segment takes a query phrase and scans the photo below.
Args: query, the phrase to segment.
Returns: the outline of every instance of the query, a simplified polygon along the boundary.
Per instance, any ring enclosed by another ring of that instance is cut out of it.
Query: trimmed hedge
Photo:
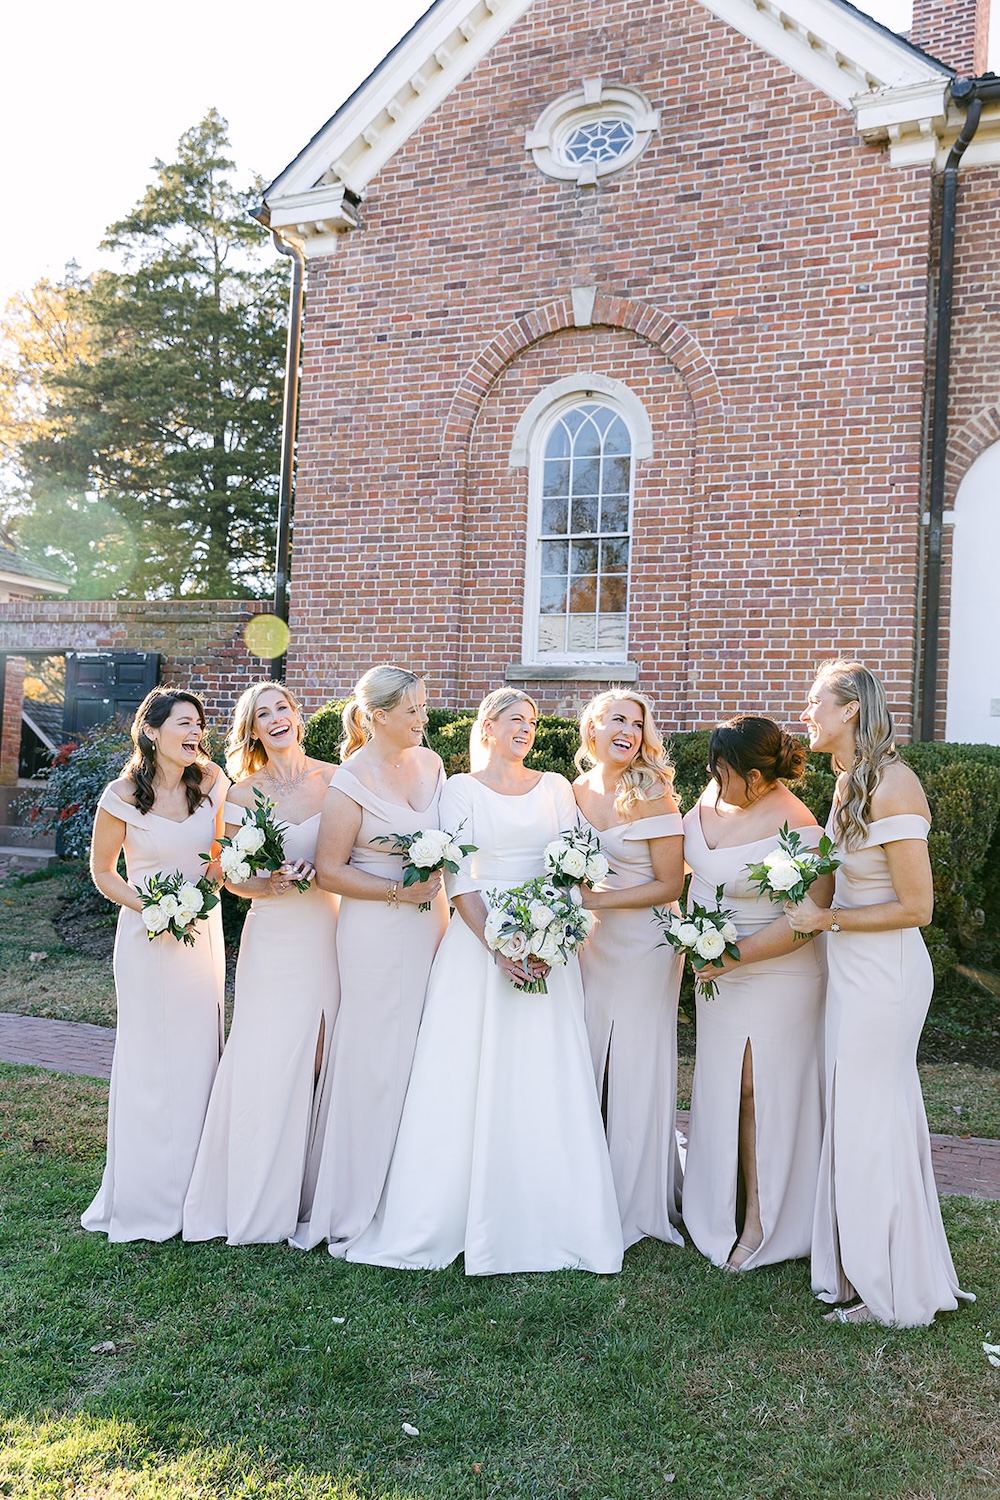
[[[935,893],[934,921],[923,932],[934,965],[935,995],[930,1020],[951,1035],[990,1035],[1000,1028],[996,995],[1000,987],[1000,746],[934,743],[901,746],[901,756],[921,777],[934,820],[929,842]],[[94,807],[103,785],[117,777],[129,751],[127,726],[119,721],[99,726],[58,755],[43,792],[29,794],[39,826],[60,828],[65,854],[86,858]],[[535,769],[556,771],[572,779],[578,736],[576,721],[543,715],[527,765]],[[429,712],[427,740],[442,758],[448,775],[468,770],[468,741],[474,713],[434,709]],[[676,788],[683,808],[693,806],[707,779],[708,730],[673,735],[670,748],[676,771]],[[828,757],[809,754],[805,776],[795,789],[822,825],[828,818],[835,782]],[[338,761],[342,702],[321,708],[308,722],[305,741],[307,753],[332,762]],[[221,763],[222,735],[211,727],[208,740],[213,758]],[[239,914],[228,912],[227,935],[235,934]]]

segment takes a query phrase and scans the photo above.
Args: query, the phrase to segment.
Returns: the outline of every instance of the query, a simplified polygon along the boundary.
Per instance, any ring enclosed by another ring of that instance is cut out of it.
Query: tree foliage
[[[102,247],[115,253],[119,266],[83,279],[73,268],[59,285],[41,282],[30,296],[13,300],[2,332],[11,373],[0,389],[0,446],[6,465],[6,515],[22,547],[71,569],[76,596],[244,596],[267,591],[272,568],[279,454],[287,270],[282,261],[261,254],[266,243],[247,215],[257,184],[245,190],[235,184],[225,121],[214,110],[181,138],[176,161],[154,163],[155,178],[132,211],[109,228]]]

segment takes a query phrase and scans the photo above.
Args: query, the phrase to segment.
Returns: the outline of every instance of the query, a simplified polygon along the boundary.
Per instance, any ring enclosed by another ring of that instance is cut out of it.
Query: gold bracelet
[[[386,903],[389,908],[398,908],[399,903],[398,896],[399,885],[397,880],[389,881],[386,892]]]

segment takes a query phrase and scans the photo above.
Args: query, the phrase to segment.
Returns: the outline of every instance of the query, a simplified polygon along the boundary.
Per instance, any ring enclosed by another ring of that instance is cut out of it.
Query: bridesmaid
[[[706,999],[699,986],[696,1004],[697,1048],[683,1195],[683,1220],[697,1248],[715,1263],[734,1272],[809,1254],[822,1126],[819,1039],[822,982],[814,944],[796,940],[788,918],[747,880],[746,867],[772,850],[784,823],[814,848],[820,831],[810,811],[781,781],[802,775],[805,747],[766,717],[744,715],[730,719],[712,732],[707,766],[713,779],[684,819],[686,859],[693,873],[688,899],[714,909],[717,886],[723,886],[722,905],[734,912],[741,960],[724,957],[722,967],[704,971],[718,984],[717,998]],[[823,877],[813,888],[820,902],[830,899],[831,878]]]
[[[803,715],[812,749],[830,754],[838,777],[829,826],[843,862],[837,872],[834,904],[827,911],[807,899],[788,914],[796,931],[827,931],[826,1119],[812,1250],[812,1288],[825,1303],[859,1302],[826,1315],[829,1321],[871,1321],[902,1327],[930,1324],[938,1312],[957,1308],[957,1298],[974,1299],[959,1288],[941,1217],[931,1159],[929,1135],[916,1065],[916,1048],[932,994],[932,966],[919,931],[932,917],[933,889],[927,842],[931,815],[918,777],[898,758],[884,687],[875,675],[857,661],[833,660],[821,667]]]
[[[449,915],[440,875],[405,887],[402,882],[402,860],[380,839],[437,827],[444,774],[441,759],[422,743],[427,717],[425,686],[418,676],[395,665],[378,665],[362,676],[344,710],[340,762],[323,805],[316,859],[319,885],[341,897],[338,939],[341,1004],[332,1042],[307,1188],[311,1206],[292,1242],[303,1249],[328,1239],[331,1254],[342,1256],[375,1215],[387,1174],[412,1063],[428,974]],[[431,911],[418,910],[427,901]]]
[[[201,856],[221,833],[223,802],[229,779],[205,756],[201,743],[206,724],[204,706],[195,694],[156,687],[142,702],[130,727],[134,750],[120,777],[102,792],[95,819],[91,857],[92,878],[100,892],[120,907],[113,963],[117,998],[117,1029],[109,1103],[107,1160],[100,1189],[80,1221],[85,1229],[106,1233],[110,1241],[167,1240],[181,1231],[183,1206],[222,1046],[224,958],[220,907],[196,923],[193,947],[163,933],[150,940],[141,917],[142,904],[136,887],[154,875],[180,871],[193,882],[207,873]],[[123,849],[128,879],[116,873]]]
[[[274,818],[285,827],[285,864],[279,870],[227,888],[252,902],[243,930],[236,973],[234,1018],[210,1100],[202,1139],[184,1209],[183,1238],[200,1241],[224,1235],[230,1245],[282,1241],[294,1233],[299,1217],[316,1079],[336,1012],[338,997],[335,933],[337,899],[312,884],[321,809],[334,766],[304,755],[304,723],[294,695],[282,684],[269,680],[250,685],[237,702],[227,743],[227,766],[236,779],[225,806],[226,835],[233,837],[253,806],[257,789],[274,805]],[[300,892],[293,881],[309,880],[309,889]]]
[[[583,710],[580,721],[581,746],[575,758],[581,774],[572,786],[582,821],[598,835],[614,874],[592,891],[583,889],[583,905],[595,911],[599,919],[581,953],[586,1022],[597,1083],[603,1101],[609,1149],[626,1248],[646,1235],[679,1245],[680,1166],[675,1125],[677,1084],[677,1006],[683,963],[680,953],[666,963],[651,909],[677,900],[684,877],[682,823],[673,794],[673,774],[647,698],[611,690],[598,695]]]

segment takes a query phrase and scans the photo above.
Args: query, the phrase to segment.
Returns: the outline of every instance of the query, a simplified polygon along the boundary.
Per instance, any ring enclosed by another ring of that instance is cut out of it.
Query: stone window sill
[[[638,667],[636,662],[626,661],[617,663],[599,662],[567,662],[527,663],[519,662],[508,665],[504,673],[504,682],[509,683],[563,681],[576,681],[633,684],[638,681]]]

